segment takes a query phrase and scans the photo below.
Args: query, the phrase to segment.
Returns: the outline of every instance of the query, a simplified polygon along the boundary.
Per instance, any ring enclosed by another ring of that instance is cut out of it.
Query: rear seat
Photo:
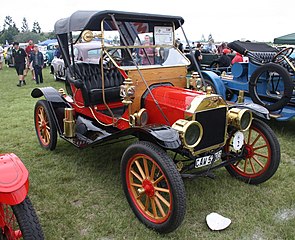
[[[75,64],[76,79],[81,79],[83,83],[83,87],[81,89],[84,100],[85,107],[86,106],[94,105],[103,103],[102,92],[102,78],[100,66],[97,64],[80,62]],[[125,79],[123,77],[117,68],[108,70],[104,70],[105,96],[106,102],[116,102],[121,101],[120,94],[120,87]],[[70,67],[73,69],[73,66]]]

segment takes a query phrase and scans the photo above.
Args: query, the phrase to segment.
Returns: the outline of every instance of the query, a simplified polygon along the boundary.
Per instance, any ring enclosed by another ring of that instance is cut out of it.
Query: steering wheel
[[[115,65],[108,55],[105,54],[103,57],[103,65],[105,69],[111,69],[115,68]],[[122,58],[117,56],[112,56],[112,59],[119,65],[121,64],[122,60]]]
[[[293,47],[287,47],[289,48],[285,48],[280,51],[273,57],[271,61],[274,62],[279,63],[283,61],[284,60],[284,56],[288,58],[292,53],[293,53],[294,49]]]

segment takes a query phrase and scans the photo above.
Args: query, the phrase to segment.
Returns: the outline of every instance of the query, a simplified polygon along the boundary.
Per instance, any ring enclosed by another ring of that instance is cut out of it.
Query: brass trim
[[[141,109],[137,112],[132,115],[130,117],[132,116],[134,119],[135,125],[138,126],[145,126],[147,124],[148,118],[148,114],[145,108],[143,108]],[[146,121],[144,122],[143,123],[142,118],[145,113],[146,115]]]
[[[224,142],[223,142],[219,144],[214,145],[203,149],[201,149],[197,151],[192,152],[193,156],[196,156],[202,153],[212,151],[210,150],[214,150],[220,147],[223,147],[225,144],[227,139],[225,138]],[[226,129],[227,131],[227,128]]]
[[[74,112],[75,112],[74,108],[66,108],[64,109],[65,117],[63,120],[64,126],[64,132],[63,134],[67,137],[72,138],[70,137],[75,137],[75,127]]]
[[[95,34],[90,30],[84,30],[82,34],[82,38],[85,42],[89,42],[93,40],[95,37],[102,38],[103,34],[101,32],[96,34]]]
[[[240,103],[244,103],[244,92],[245,91],[241,90],[240,89],[238,97],[238,101],[236,102]]]
[[[248,109],[233,108],[229,110],[227,114],[228,121],[228,125],[229,125],[233,126],[241,131],[247,131],[251,125],[253,117],[252,114],[252,112]],[[246,127],[241,127],[242,119],[245,113],[250,114],[250,118],[249,122]]]
[[[208,87],[207,85],[205,91],[206,89],[206,95],[211,95],[213,91],[212,87],[208,85]]]
[[[203,134],[203,129],[202,125],[199,122],[195,121],[188,121],[184,119],[178,119],[172,126],[172,128],[178,131],[180,138],[185,148],[190,149],[188,150],[193,151],[194,147],[195,147],[198,145],[202,138]],[[196,125],[199,129],[200,133],[196,142],[192,144],[191,145],[187,143],[185,136],[187,133],[187,131],[191,125]]]
[[[185,112],[186,119],[187,117],[188,116],[192,116],[192,119],[190,120],[195,120],[195,114],[198,112],[205,110],[213,109],[222,107],[226,107],[228,106],[224,99],[220,96],[215,94],[207,95],[203,94],[205,95],[200,95],[195,97],[192,101]]]

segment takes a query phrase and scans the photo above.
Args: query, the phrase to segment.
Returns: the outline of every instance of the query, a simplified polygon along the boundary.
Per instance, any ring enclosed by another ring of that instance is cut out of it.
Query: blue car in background
[[[42,53],[44,54],[44,59],[46,59],[46,63],[47,65],[51,65],[52,59],[53,59],[56,46],[57,45],[58,45],[57,39],[48,39],[46,40],[38,43],[39,48],[42,49]]]
[[[52,59],[53,61],[54,55],[58,44],[56,41],[55,43],[51,43],[47,45],[47,49],[46,53],[47,61],[48,65],[51,65]]]
[[[243,55],[248,57],[249,61],[245,62],[237,62],[232,65],[230,72],[224,72],[219,76],[211,71],[201,71],[206,83],[212,87],[214,91],[226,98],[227,101],[232,102],[240,101],[239,96],[243,98],[246,102],[252,103],[256,103],[268,109],[270,113],[270,116],[280,121],[285,121],[295,117],[295,93],[294,89],[295,75],[295,62],[293,56],[294,47],[290,47],[279,50],[264,43],[257,43],[249,42],[235,41],[228,44],[228,47]]]

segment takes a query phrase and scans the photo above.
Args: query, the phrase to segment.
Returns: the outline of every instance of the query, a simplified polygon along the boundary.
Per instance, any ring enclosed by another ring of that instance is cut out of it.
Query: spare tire
[[[293,93],[294,84],[287,70],[283,67],[277,64],[272,63],[268,63],[261,66],[256,69],[253,73],[250,79],[249,86],[249,94],[253,102],[266,107],[270,111],[275,111],[280,109],[287,105],[291,98]],[[262,81],[268,81],[264,76],[263,79],[259,79],[264,73],[269,74],[267,73],[276,73],[276,79],[272,79],[268,84],[270,85],[272,89],[269,89],[268,86],[262,85]],[[262,94],[271,99],[271,103],[266,103],[261,100],[261,96],[259,96],[259,92],[265,87],[266,92]],[[260,83],[261,85],[259,89]]]

